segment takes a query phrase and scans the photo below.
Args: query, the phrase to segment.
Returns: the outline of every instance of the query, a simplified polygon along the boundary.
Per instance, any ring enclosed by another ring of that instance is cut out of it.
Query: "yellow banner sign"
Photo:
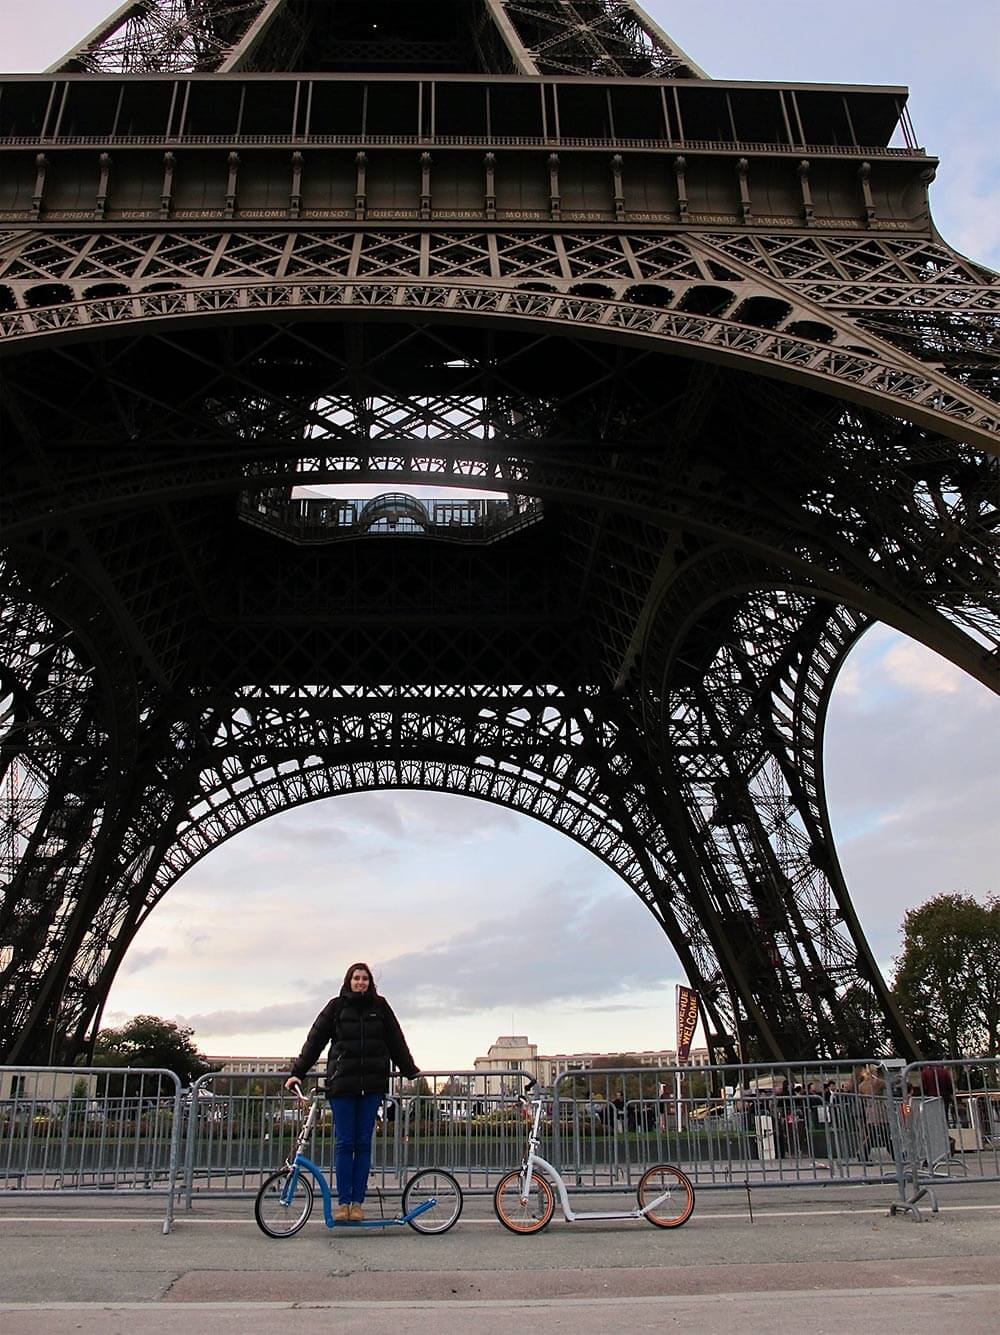
[[[693,989],[678,985],[676,991],[677,1031],[677,1063],[681,1065],[686,1064],[689,1057],[691,1045],[698,1019],[698,995]]]

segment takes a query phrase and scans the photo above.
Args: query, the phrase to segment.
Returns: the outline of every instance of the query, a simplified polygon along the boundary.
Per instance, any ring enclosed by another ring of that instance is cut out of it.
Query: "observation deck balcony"
[[[461,498],[424,501],[403,492],[388,492],[369,500],[354,498],[300,498],[264,495],[243,495],[238,512],[240,520],[300,546],[324,544],[354,539],[395,537],[426,538],[455,543],[490,544],[540,522],[543,512],[542,501],[532,498],[513,496],[500,499]]]
[[[936,162],[920,147],[907,113],[905,88],[735,83],[704,80],[349,73],[296,76],[287,74],[73,75],[4,76],[0,87],[0,225],[200,226],[222,220],[245,226],[377,223],[381,227],[518,225],[825,227],[928,232],[927,186]]]

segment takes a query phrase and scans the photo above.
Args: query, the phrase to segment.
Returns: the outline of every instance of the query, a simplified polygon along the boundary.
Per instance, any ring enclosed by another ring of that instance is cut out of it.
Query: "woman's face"
[[[364,993],[368,990],[370,983],[370,977],[366,970],[362,969],[356,969],[351,973],[350,985],[352,992]]]

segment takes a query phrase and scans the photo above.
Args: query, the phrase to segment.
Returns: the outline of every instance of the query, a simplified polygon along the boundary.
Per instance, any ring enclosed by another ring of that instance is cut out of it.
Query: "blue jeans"
[[[337,1097],[329,1099],[333,1113],[335,1139],[334,1158],[337,1196],[339,1205],[364,1202],[372,1155],[372,1139],[377,1112],[383,1096],[379,1094],[367,1094],[357,1097]]]

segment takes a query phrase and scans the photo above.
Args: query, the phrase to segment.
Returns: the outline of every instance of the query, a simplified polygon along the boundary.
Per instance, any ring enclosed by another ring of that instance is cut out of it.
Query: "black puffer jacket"
[[[387,1093],[390,1061],[410,1080],[419,1073],[407,1045],[398,1021],[387,1001],[374,991],[356,993],[345,987],[338,996],[330,1000],[313,1024],[300,1054],[291,1065],[291,1074],[301,1079],[313,1065],[326,1045],[330,1042],[325,1085],[327,1097],[356,1097],[364,1094]]]

